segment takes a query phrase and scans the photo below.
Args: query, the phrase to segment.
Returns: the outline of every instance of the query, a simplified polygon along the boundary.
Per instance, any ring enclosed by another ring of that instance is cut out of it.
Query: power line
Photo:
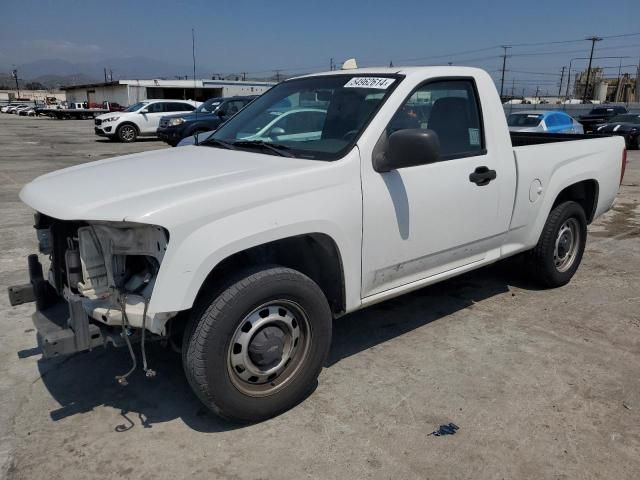
[[[412,63],[447,58],[452,60],[457,64],[471,64],[479,62],[497,59],[503,59],[504,55],[495,55],[480,57],[474,57],[457,60],[453,57],[458,57],[474,53],[494,51],[506,46],[504,45],[494,45],[481,48],[458,51],[447,53],[425,56],[408,58],[401,58],[394,61],[397,62],[407,62]],[[298,72],[311,71],[326,68],[326,65],[319,65],[295,67],[287,67],[271,68],[259,71],[249,71],[244,73],[249,75],[273,73],[274,71],[285,72]],[[547,45],[557,45],[570,44],[584,42],[584,38],[579,39],[573,39],[544,42],[532,42],[510,43],[508,47],[531,47]],[[585,52],[581,50],[562,50],[538,52],[510,52],[509,57],[546,56],[579,53]],[[609,35],[602,36],[598,38],[606,39],[627,38],[629,37],[640,36],[640,32],[632,32],[623,34]],[[633,44],[629,45],[619,45],[600,47],[599,51],[606,50],[625,49],[638,47],[640,44]],[[363,62],[358,62],[364,65],[373,65],[382,63],[375,61],[367,62],[366,57]],[[330,64],[334,69],[338,68],[332,57]]]
[[[541,75],[556,76],[560,76],[561,74],[560,73],[542,72],[525,71],[515,70],[508,69],[507,72],[518,73],[528,74],[535,75]]]

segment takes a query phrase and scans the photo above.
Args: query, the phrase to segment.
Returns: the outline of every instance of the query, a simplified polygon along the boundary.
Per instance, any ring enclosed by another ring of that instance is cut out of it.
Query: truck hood
[[[34,209],[54,218],[65,220],[76,220],[137,221],[145,223],[152,223],[162,217],[161,213],[170,209],[184,216],[188,216],[188,204],[196,199],[205,200],[213,195],[224,200],[225,207],[232,203],[241,201],[243,192],[269,180],[286,181],[288,176],[321,166],[325,162],[283,157],[244,151],[235,151],[203,146],[189,146],[179,148],[159,150],[124,156],[79,165],[46,174],[37,178],[25,186],[20,193],[21,200]],[[273,187],[274,195],[280,190]]]

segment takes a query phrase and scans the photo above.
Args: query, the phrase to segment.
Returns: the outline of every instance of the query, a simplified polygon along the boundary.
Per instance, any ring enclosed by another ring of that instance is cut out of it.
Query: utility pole
[[[280,74],[281,70],[279,69],[278,69],[274,70],[274,71],[276,75],[276,80],[279,84],[280,80]]]
[[[507,50],[507,49],[512,48],[509,46],[504,46],[500,47],[504,49],[503,60],[502,72],[501,81],[500,97],[502,101],[503,94],[504,80],[506,66]]]
[[[539,86],[536,87],[536,92],[534,98],[534,102],[536,102],[537,97],[538,99],[539,90]],[[537,109],[537,103],[534,104],[536,105],[535,109]]]
[[[587,71],[587,75],[584,94],[583,97],[583,103],[585,103],[587,99],[588,93],[589,83],[590,79],[592,62],[595,44],[598,41],[604,40],[600,37],[593,36],[586,39],[592,42],[591,50],[590,54],[588,67]]]
[[[389,68],[393,68],[394,64],[393,66],[393,61],[391,60],[390,59]]]
[[[17,69],[13,69],[12,74],[15,80],[17,93],[17,98],[20,98],[19,83],[18,77],[18,73]]]
[[[333,58],[330,58],[330,71],[334,71],[335,67]]]
[[[107,83],[107,71],[105,66],[104,69],[104,82]]]
[[[111,69],[109,70],[110,76],[110,81],[113,82],[113,73]]]
[[[515,79],[512,79],[512,84],[511,95],[512,99],[514,97],[515,85]]]
[[[563,83],[565,68],[567,67],[563,66],[562,68],[561,75],[560,84],[558,93],[558,97],[562,96],[561,95],[561,94]]]
[[[635,96],[635,100],[636,102],[640,100],[640,59],[639,61],[636,73],[636,83]]]

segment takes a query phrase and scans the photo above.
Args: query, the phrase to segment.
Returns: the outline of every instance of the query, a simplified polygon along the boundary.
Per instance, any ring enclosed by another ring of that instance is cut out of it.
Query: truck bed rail
[[[526,146],[531,145],[551,143],[590,139],[608,137],[612,135],[600,134],[575,134],[553,133],[527,132],[510,132],[511,141],[513,147]]]

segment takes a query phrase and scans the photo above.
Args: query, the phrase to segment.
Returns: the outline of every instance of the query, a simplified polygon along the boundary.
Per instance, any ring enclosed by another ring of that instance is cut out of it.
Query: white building
[[[18,91],[14,89],[4,90],[0,90],[0,103],[18,101],[18,100],[28,102],[36,102],[41,104],[49,102],[56,102],[56,103],[64,101],[66,97],[65,93],[57,90],[33,90],[21,89],[18,96]]]
[[[149,99],[186,99],[202,101],[215,97],[225,97],[243,95],[260,95],[273,86],[273,82],[249,81],[210,80],[205,79],[189,80],[158,80],[120,80],[104,83],[100,83],[63,87],[68,102],[83,102],[101,104],[105,101],[119,104],[124,106],[133,104],[139,101]]]

